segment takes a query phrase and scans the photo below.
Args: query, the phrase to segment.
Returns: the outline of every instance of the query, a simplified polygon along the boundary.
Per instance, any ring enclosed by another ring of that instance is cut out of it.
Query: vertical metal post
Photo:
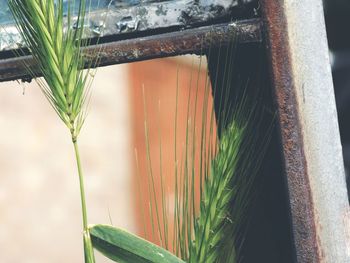
[[[318,262],[341,263],[350,262],[350,216],[337,118],[325,28],[322,0],[261,0],[264,16],[271,62],[271,72],[277,102],[285,165],[291,212],[292,230],[296,252],[297,262]]]

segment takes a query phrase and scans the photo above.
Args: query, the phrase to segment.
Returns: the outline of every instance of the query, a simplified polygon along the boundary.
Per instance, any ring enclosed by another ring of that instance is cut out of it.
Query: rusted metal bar
[[[179,30],[197,27],[201,25],[213,24],[217,21],[227,22],[233,19],[243,19],[252,18],[254,13],[250,11],[257,5],[255,0],[208,0],[204,1],[182,0],[141,0],[106,1],[94,0],[90,1],[91,8],[87,16],[84,33],[86,37],[117,37],[122,38],[126,35],[134,35],[152,30],[166,30],[171,27],[176,28]],[[26,46],[18,31],[15,25],[7,5],[7,0],[0,1],[0,51],[11,50],[18,47],[19,45]],[[68,8],[67,6],[70,1],[64,1],[64,9]]]
[[[322,0],[261,0],[267,31],[267,39],[271,60],[272,77],[277,101],[287,183],[289,192],[293,235],[296,252],[297,262],[320,262],[339,263],[350,262],[349,208],[337,118],[326,36]]]
[[[145,37],[124,40],[87,47],[85,51],[86,57],[95,56],[98,50],[99,62],[98,66],[103,66],[144,60],[148,59],[194,53],[198,54],[211,47],[217,45],[224,45],[234,40],[245,43],[262,41],[261,21],[257,19],[254,19],[233,23],[208,26],[162,34]],[[25,65],[31,68],[31,71],[36,72],[40,74],[30,55],[25,57],[11,58],[0,60],[0,82],[3,81],[18,79],[25,79],[29,77]]]

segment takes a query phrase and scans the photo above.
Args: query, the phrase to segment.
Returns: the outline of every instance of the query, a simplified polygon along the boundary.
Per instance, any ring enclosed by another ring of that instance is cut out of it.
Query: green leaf
[[[175,263],[185,263],[183,261],[172,254],[168,251],[152,243],[120,229],[107,225],[95,225],[88,228],[89,229],[93,246],[94,247],[107,257],[119,263],[127,263],[131,262],[136,263]]]

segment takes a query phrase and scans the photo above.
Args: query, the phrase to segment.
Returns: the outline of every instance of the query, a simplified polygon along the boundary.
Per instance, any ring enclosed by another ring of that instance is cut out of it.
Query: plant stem
[[[84,183],[82,170],[79,152],[77,141],[77,140],[73,138],[73,142],[75,153],[78,171],[79,177],[80,190],[81,200],[82,212],[83,222],[83,226],[84,232],[88,230],[87,219],[86,205],[85,196]]]

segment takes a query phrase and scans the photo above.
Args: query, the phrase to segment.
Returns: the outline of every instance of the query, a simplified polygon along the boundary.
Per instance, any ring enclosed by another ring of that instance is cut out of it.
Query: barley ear
[[[77,138],[84,122],[86,115],[86,111],[85,107],[90,97],[89,92],[91,84],[89,70],[83,71],[82,69],[86,63],[83,58],[82,49],[89,41],[83,39],[83,35],[86,5],[84,0],[79,1],[79,9],[74,26],[71,16],[75,1],[68,1],[68,17],[65,18],[63,12],[63,0],[9,0],[9,6],[14,16],[19,31],[39,68],[44,80],[37,78],[36,80],[44,94],[55,111],[70,131],[75,153],[79,178],[82,211],[84,251],[86,263],[95,263],[93,249],[88,228],[83,176],[78,147]],[[32,73],[32,77],[37,77]],[[29,69],[29,73],[33,72]]]
[[[82,53],[82,47],[88,43],[82,39],[83,35],[86,5],[84,0],[80,1],[78,14],[74,25],[70,15],[75,1],[69,2],[68,7],[68,18],[65,18],[63,12],[63,0],[9,0],[9,6],[14,16],[19,31],[35,60],[45,81],[37,79],[38,84],[55,111],[71,132],[74,141],[78,135],[85,118],[86,112],[85,107],[89,97],[89,90],[91,74],[89,74],[89,68],[85,71],[81,70],[85,63]]]

